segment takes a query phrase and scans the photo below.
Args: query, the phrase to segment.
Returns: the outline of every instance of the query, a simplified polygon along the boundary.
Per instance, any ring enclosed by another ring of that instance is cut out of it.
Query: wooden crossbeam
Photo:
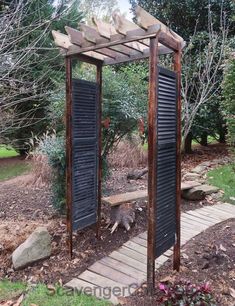
[[[100,35],[101,36],[105,38],[110,39],[112,35],[116,35],[117,33],[115,27],[110,24],[109,24],[97,19],[98,18],[93,18],[93,21]],[[142,43],[136,42],[129,42],[131,43],[126,43],[122,46],[124,46],[121,51],[126,53],[125,49],[128,50],[128,48],[132,50],[137,51],[142,53],[143,51],[146,47],[146,42],[145,44],[141,42]],[[126,34],[125,32],[118,34],[118,37],[123,38]],[[116,15],[114,16],[119,16],[116,12]],[[137,25],[135,28],[136,30],[136,27],[140,29]]]
[[[65,49],[63,50],[68,50],[70,47],[70,51],[71,49],[74,55],[75,54],[79,53],[79,47],[71,43],[69,36],[54,30],[53,29],[52,33],[55,43],[58,47]],[[90,57],[92,57],[96,59],[104,61],[105,57],[93,51],[87,51],[89,52],[85,52],[84,54]],[[66,53],[65,55],[67,55]]]
[[[121,34],[126,35],[126,33],[127,31],[136,30],[136,29],[141,30],[141,28],[139,26],[125,18],[116,12],[115,11],[112,15],[112,16],[115,26],[116,31]],[[145,30],[142,30],[143,35],[145,34]]]
[[[179,42],[180,42],[182,48],[184,45],[184,41],[182,37],[181,37],[176,33],[160,21],[147,12],[142,8],[140,6],[136,6],[135,11],[137,19],[137,23],[140,27],[144,29],[148,29],[148,27],[155,24],[159,24],[161,27],[161,31],[175,40],[176,40]]]
[[[69,35],[66,35],[57,31],[53,30],[52,29],[52,34],[56,45],[61,48],[65,49],[69,49],[69,47],[73,46],[73,45],[70,40],[68,36]]]
[[[95,42],[97,38],[101,38],[100,37],[99,33],[93,28],[82,24],[80,26],[83,31],[83,32],[74,29],[69,27],[65,27],[65,29],[68,34],[70,41],[74,44],[81,47],[82,46],[91,47],[95,45]],[[104,48],[96,51],[98,53],[106,56],[110,58],[114,59],[120,54],[115,52],[107,48]],[[108,39],[107,42],[109,41]]]
[[[89,47],[85,47],[79,48],[80,52],[93,51],[97,49],[105,48],[107,47],[108,48],[116,45],[120,45],[126,43],[131,42],[145,38],[147,38],[155,36],[160,31],[160,27],[159,25],[155,25],[150,27],[149,27],[147,31],[145,31],[145,35],[144,36],[142,32],[136,32],[136,30],[133,31],[135,32],[132,37],[131,33],[132,31],[127,32],[127,35],[123,37],[122,35],[118,37],[115,35],[121,35],[119,34],[111,35],[110,39],[107,43],[107,39],[103,38],[100,38],[96,40],[96,45]],[[69,47],[68,53],[66,54],[70,55],[74,54],[74,53]]]

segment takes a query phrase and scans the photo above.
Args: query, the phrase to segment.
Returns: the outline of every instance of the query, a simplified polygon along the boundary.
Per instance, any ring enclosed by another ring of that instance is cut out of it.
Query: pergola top
[[[149,57],[149,50],[150,38],[158,35],[159,46],[158,50],[159,54],[166,54],[181,50],[185,45],[184,39],[143,9],[141,7],[137,6],[135,10],[137,18],[137,24],[128,20],[116,12],[113,15],[114,27],[113,25],[94,18],[92,19],[94,26],[91,27],[81,23],[80,26],[81,31],[66,26],[65,28],[67,35],[61,33],[57,31],[51,31],[54,38],[55,44],[63,50],[63,54],[67,56],[77,56],[84,61],[97,63],[98,62],[109,65],[141,59]]]

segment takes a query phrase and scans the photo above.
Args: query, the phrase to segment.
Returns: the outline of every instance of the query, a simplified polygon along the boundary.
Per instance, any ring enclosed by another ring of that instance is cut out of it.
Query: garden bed
[[[230,219],[214,226],[201,233],[182,247],[181,254],[181,268],[180,273],[172,272],[172,259],[170,259],[156,272],[156,289],[154,298],[150,299],[146,293],[146,283],[132,296],[123,300],[123,304],[127,306],[158,305],[164,305],[160,303],[160,297],[167,296],[159,288],[160,283],[170,287],[170,284],[176,284],[183,280],[199,286],[207,282],[216,301],[216,305],[230,306],[234,305],[235,293],[234,287],[235,281],[235,272],[234,268],[235,256],[234,231],[235,227],[235,219]]]

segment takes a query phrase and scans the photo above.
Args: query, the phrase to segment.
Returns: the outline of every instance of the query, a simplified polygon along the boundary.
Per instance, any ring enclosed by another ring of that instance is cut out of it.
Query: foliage
[[[132,5],[138,4],[172,28],[186,40],[187,44],[183,51],[182,64],[182,132],[184,140],[188,138],[186,143],[191,143],[190,137],[194,138],[203,143],[206,139],[207,134],[214,136],[220,134],[220,140],[224,140],[224,136],[226,132],[225,122],[220,108],[221,100],[222,65],[226,56],[227,44],[230,44],[230,39],[234,36],[235,30],[235,24],[232,19],[235,9],[234,1],[230,0],[217,0],[213,1],[205,0],[184,0],[179,2],[171,0],[170,1],[158,0],[154,1],[142,0],[131,0]]]
[[[46,107],[52,92],[56,89],[57,82],[62,80],[64,73],[60,71],[63,66],[63,60],[53,42],[51,33],[51,29],[62,30],[65,24],[76,27],[78,21],[82,20],[82,16],[78,9],[78,1],[57,1],[56,4],[52,1],[44,0],[26,0],[24,1],[11,1],[9,6],[5,7],[0,14],[0,40],[2,43],[2,47],[0,51],[1,58],[0,69],[1,73],[0,98],[1,101],[0,136],[2,142],[11,144],[23,154],[26,149],[25,144],[30,137],[32,132],[35,134],[40,135],[50,123],[47,117]]]
[[[234,58],[229,61],[228,60],[227,66],[225,70],[223,85],[223,94],[224,98],[223,105],[223,110],[227,121],[228,129],[228,140],[230,145],[235,146],[235,60]]]
[[[133,6],[137,3],[151,14],[160,20],[174,30],[188,41],[190,36],[194,34],[195,30],[195,25],[197,32],[204,31],[208,29],[208,7],[210,6],[211,11],[213,12],[212,19],[214,30],[217,31],[220,29],[221,21],[221,7],[222,7],[227,19],[231,19],[235,11],[235,6],[233,0],[215,0],[211,1],[207,0],[184,0],[180,1],[170,0],[130,0]],[[233,23],[230,30],[232,37],[235,33],[235,26]]]
[[[36,146],[36,154],[42,154],[47,156],[48,163],[51,168],[52,172],[52,181],[53,203],[54,207],[61,212],[64,212],[65,206],[65,186],[66,188],[65,177],[66,164],[65,155],[65,141],[63,135],[57,135],[54,133],[50,134],[46,132],[41,138],[35,137],[34,141]]]
[[[193,305],[202,306],[216,306],[216,303],[211,292],[209,285],[207,283],[200,285],[191,284],[190,282],[186,281],[182,281],[172,284],[166,284],[160,283],[159,288],[164,294],[159,301],[160,305],[165,306],[189,306]]]
[[[103,141],[103,151],[102,153],[104,160],[107,156],[123,137],[133,132],[137,127],[137,120],[146,115],[147,101],[147,96],[143,96],[148,85],[144,82],[143,77],[144,72],[138,75],[138,66],[130,66],[124,67],[117,71],[109,67],[104,67],[103,71],[102,114],[102,119],[104,120],[108,118],[110,122],[108,127],[103,127],[102,137]],[[90,81],[94,81],[94,71],[85,64],[77,74],[77,75]]]
[[[59,286],[55,286],[53,291],[53,286],[50,286],[50,290],[48,290],[47,286],[43,284],[38,284],[37,286],[29,291],[21,305],[24,306],[36,305],[41,306],[73,306],[82,305],[91,306],[95,305],[100,306],[107,306],[111,304],[106,301],[102,300],[98,300],[94,297],[87,295],[83,294],[78,291],[73,292],[73,291]]]
[[[11,147],[3,145],[1,146],[0,144],[0,158],[5,158],[6,156],[6,158],[10,157],[14,157],[18,155],[18,153]]]
[[[54,286],[48,286],[48,287],[44,284],[38,284],[34,287],[28,288],[26,284],[22,282],[11,282],[8,280],[0,280],[0,303],[4,300],[3,305],[8,305],[12,304],[16,305],[18,303],[8,303],[5,301],[9,300],[11,301],[16,299],[18,297],[23,293],[25,293],[24,299],[19,305],[26,306],[34,305],[41,306],[73,306],[82,305],[91,306],[95,305],[100,306],[106,306],[111,305],[108,301],[95,299],[95,297],[84,294],[79,291],[73,291],[69,289],[66,289],[58,285]]]
[[[107,22],[110,22],[113,11],[118,8],[117,7],[118,3],[117,0],[81,0],[80,8],[84,13],[85,18],[88,23],[91,23],[92,17],[95,17],[103,20]]]
[[[224,192],[223,196],[223,200],[230,203],[235,204],[235,188],[234,190],[235,182],[235,164],[233,163],[228,165],[222,166],[216,169],[214,169],[208,172],[207,175],[209,183],[220,188]]]
[[[17,297],[26,289],[26,285],[24,283],[18,282],[12,282],[6,279],[2,280],[0,280],[0,302],[13,299]]]

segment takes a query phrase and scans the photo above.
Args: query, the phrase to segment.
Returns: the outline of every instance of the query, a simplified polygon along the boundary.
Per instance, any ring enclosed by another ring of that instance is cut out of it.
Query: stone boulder
[[[203,185],[196,187],[195,188],[199,190],[203,190],[201,191],[205,192],[206,195],[209,195],[213,193],[217,193],[219,190],[219,188],[214,186],[203,184]]]
[[[203,165],[199,165],[197,166],[190,171],[201,175],[202,174],[205,172],[206,168],[207,167]]]
[[[45,227],[39,227],[25,240],[26,241],[16,248],[12,255],[12,260],[14,268],[15,269],[19,269],[29,265],[39,260],[49,257],[51,254],[51,237],[49,233]]]
[[[211,195],[209,194],[215,193],[219,191],[219,188],[212,186],[203,184],[203,185],[193,187],[193,188],[187,190],[183,190],[182,193],[182,197],[188,200],[201,200],[205,199],[206,195]]]
[[[190,181],[199,180],[201,178],[200,174],[196,173],[186,173],[183,178],[183,180]]]
[[[197,189],[197,187],[193,187],[193,188],[187,190],[183,190],[182,193],[182,197],[187,200],[197,201],[205,199],[206,195],[205,192],[200,189]],[[199,187],[201,187],[200,185]]]

